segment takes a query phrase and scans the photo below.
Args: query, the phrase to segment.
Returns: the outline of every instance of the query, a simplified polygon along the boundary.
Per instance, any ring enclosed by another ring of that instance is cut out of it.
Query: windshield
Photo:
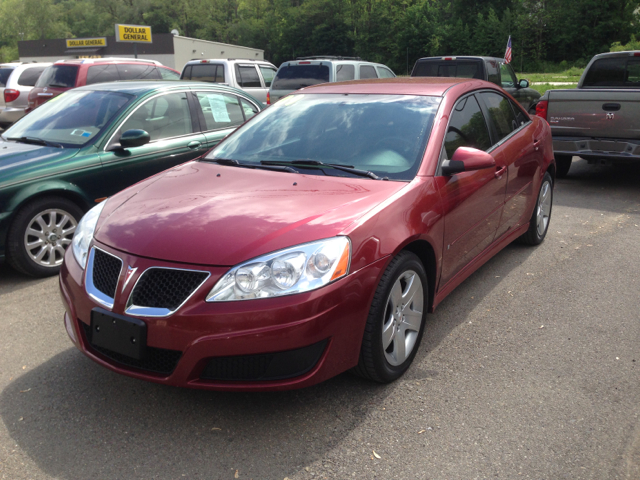
[[[439,97],[391,95],[298,94],[284,99],[262,112],[211,152],[205,159],[225,159],[251,164],[279,161],[286,162],[303,160],[344,165],[372,172],[383,178],[402,180],[411,180],[418,170],[440,101]],[[348,172],[327,168],[303,169],[297,163],[295,169],[307,174],[350,176]]]
[[[73,88],[75,85],[78,68],[77,66],[67,65],[53,65],[47,68],[46,68],[36,83],[35,87]]]
[[[30,137],[59,144],[65,147],[79,147],[95,139],[100,130],[111,122],[112,118],[134,97],[131,95],[108,91],[71,90],[56,97],[38,108],[4,132],[3,136],[8,139]]]
[[[289,65],[291,66],[281,67],[278,71],[272,85],[272,90],[297,90],[301,88],[317,84],[329,82],[329,67],[326,65]]]

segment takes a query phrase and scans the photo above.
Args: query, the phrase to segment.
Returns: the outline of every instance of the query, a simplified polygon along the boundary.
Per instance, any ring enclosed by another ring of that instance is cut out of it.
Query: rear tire
[[[61,266],[65,250],[70,245],[77,225],[83,214],[83,210],[70,200],[60,197],[50,196],[36,199],[27,204],[20,209],[12,223],[8,233],[7,251],[9,264],[15,269],[24,274],[36,277],[45,277],[58,274]]]
[[[572,162],[572,156],[568,155],[555,155],[556,165],[556,178],[562,178],[566,177],[570,169]]]
[[[546,172],[543,178],[534,210],[530,222],[528,231],[519,238],[519,242],[529,245],[539,245],[544,239],[547,233],[550,221],[551,215],[553,196],[553,181],[550,174]]]
[[[381,383],[389,383],[399,378],[410,366],[418,350],[424,329],[428,300],[427,276],[422,263],[416,255],[404,250],[392,260],[384,273],[376,290],[370,309],[362,342],[359,363],[351,372],[362,377]]]

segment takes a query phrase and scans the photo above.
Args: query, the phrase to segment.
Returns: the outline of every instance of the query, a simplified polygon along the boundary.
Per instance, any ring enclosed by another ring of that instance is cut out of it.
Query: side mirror
[[[528,80],[526,79],[521,79],[519,82],[519,87],[522,88],[528,88],[530,84]]]
[[[119,140],[120,144],[122,148],[129,148],[141,146],[146,144],[150,142],[150,137],[149,133],[143,130],[136,129],[132,129],[124,132],[121,136]]]
[[[459,147],[454,153],[452,157],[447,163],[443,163],[441,169],[443,175],[451,175],[467,171],[472,171],[495,167],[495,160],[491,155],[483,151],[474,148],[466,147]]]

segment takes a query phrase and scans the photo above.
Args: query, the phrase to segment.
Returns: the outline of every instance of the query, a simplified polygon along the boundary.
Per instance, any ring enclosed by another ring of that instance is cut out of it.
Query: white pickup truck
[[[640,162],[640,51],[626,51],[598,54],[590,61],[582,75],[576,89],[556,90],[548,90],[540,99],[536,107],[536,114],[546,119],[551,127],[557,170],[557,177],[565,177],[569,171],[573,156],[578,156],[592,163],[617,163]]]

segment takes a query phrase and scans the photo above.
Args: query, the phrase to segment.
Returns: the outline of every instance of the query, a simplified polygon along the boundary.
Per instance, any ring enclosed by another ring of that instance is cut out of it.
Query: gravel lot
[[[98,367],[71,346],[63,326],[57,279],[33,280],[19,275],[3,264],[0,272],[0,479],[291,479],[517,479],[640,479],[640,394],[639,369],[640,168],[589,167],[582,161],[574,164],[570,178],[558,181],[549,235],[538,249],[512,244],[467,280],[429,318],[425,336],[414,365],[400,381],[383,387],[345,374],[307,390],[265,394],[234,394],[181,390],[129,379]]]

